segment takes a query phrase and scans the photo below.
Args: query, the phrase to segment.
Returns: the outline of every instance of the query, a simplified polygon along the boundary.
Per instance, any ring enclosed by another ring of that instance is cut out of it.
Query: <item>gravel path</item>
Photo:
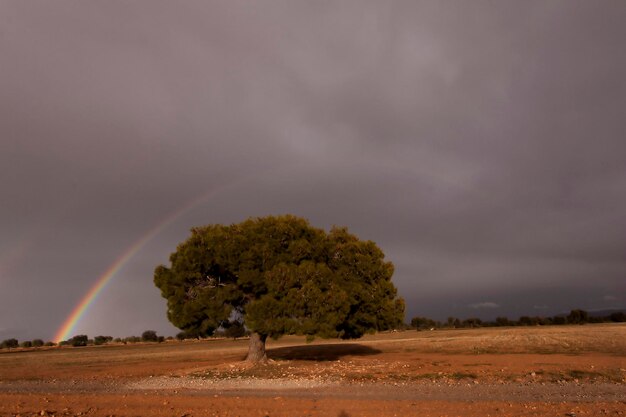
[[[298,379],[275,378],[271,379],[256,378],[210,379],[187,376],[179,377],[168,377],[162,376],[123,382],[108,381],[15,381],[8,383],[0,383],[0,393],[58,393],[119,394],[136,392],[159,393],[166,396],[174,396],[182,393],[193,396],[235,396],[319,398],[339,398],[343,399],[465,401],[469,402],[492,401],[503,401],[518,402],[531,401],[551,403],[566,402],[620,402],[626,405],[626,395],[623,384],[615,383],[520,383],[486,384],[462,382],[448,383],[424,381],[413,383],[353,383],[302,378]]]

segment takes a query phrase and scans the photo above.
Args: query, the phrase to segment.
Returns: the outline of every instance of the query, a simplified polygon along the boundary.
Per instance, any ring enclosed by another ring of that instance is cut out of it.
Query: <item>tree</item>
[[[236,320],[226,325],[228,326],[223,329],[223,335],[228,338],[236,339],[242,337],[246,335],[246,330],[244,324],[240,320]]]
[[[94,338],[94,345],[102,345],[110,342],[114,339],[113,338],[112,336],[107,336],[99,335]]]
[[[413,317],[411,321],[411,327],[416,329],[417,330],[431,329],[436,327],[436,323],[434,320],[424,317]]]
[[[21,343],[21,347],[25,348],[29,348],[32,347],[32,341],[24,341]]]
[[[587,311],[579,309],[573,309],[567,317],[568,322],[572,324],[584,324],[588,322],[589,321],[589,317]]]
[[[19,346],[19,343],[17,339],[11,338],[3,341],[0,346],[3,348],[9,348],[7,349],[16,348]]]
[[[141,340],[145,342],[156,342],[158,341],[158,337],[156,331],[151,330],[147,330],[142,333]]]
[[[482,323],[482,320],[478,318],[468,318],[462,322],[462,326],[464,327],[475,328],[481,327]]]
[[[157,266],[153,280],[167,302],[167,316],[173,324],[188,333],[196,333],[206,336],[236,320],[241,320],[251,332],[247,361],[266,361],[265,344],[267,337],[277,338],[285,334],[295,334],[324,337],[357,338],[368,332],[392,328],[402,324],[404,305],[391,281],[394,265],[385,261],[383,252],[371,241],[362,241],[343,228],[334,227],[328,232],[312,227],[305,219],[288,215],[249,219],[239,224],[215,225],[193,228],[190,236],[170,257],[171,267]]]
[[[496,318],[495,323],[496,326],[506,326],[510,325],[510,323],[507,317],[501,316],[500,316]]]
[[[77,335],[70,339],[69,340],[70,344],[75,347],[78,347],[87,346],[89,340],[87,335]]]
[[[32,346],[35,347],[40,347],[44,345],[44,341],[41,339],[34,339],[32,342]]]

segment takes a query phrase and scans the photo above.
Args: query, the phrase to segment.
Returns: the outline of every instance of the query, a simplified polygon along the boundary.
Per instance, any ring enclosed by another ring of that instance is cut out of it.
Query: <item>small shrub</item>
[[[32,346],[32,342],[30,341],[25,341],[21,343],[21,347],[26,348],[31,348]]]
[[[158,341],[158,337],[156,331],[151,330],[147,330],[142,333],[141,340],[145,342],[156,342]]]
[[[40,347],[44,345],[44,341],[41,339],[34,339],[32,342],[32,346],[35,347]]]

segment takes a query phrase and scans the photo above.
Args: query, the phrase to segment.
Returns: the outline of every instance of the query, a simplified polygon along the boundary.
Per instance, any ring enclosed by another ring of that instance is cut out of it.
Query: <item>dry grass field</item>
[[[351,342],[320,340],[307,344],[301,337],[286,337],[268,343],[269,364],[252,367],[243,362],[248,340],[219,340],[172,342],[159,344],[115,345],[80,348],[71,347],[0,351],[0,416],[198,416],[541,416],[575,416],[626,415],[626,324],[603,324],[598,325],[397,332],[371,335]]]

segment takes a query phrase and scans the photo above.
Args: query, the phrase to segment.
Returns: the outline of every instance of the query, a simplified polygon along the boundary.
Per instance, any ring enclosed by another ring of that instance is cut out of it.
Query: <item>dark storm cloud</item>
[[[164,318],[164,304],[151,282],[152,267],[164,261],[193,224],[239,221],[249,216],[289,212],[308,217],[316,226],[345,225],[363,238],[376,240],[396,266],[395,281],[407,302],[409,315],[468,316],[476,313],[531,314],[535,306],[545,306],[546,315],[569,308],[623,308],[626,241],[626,121],[626,53],[624,48],[626,8],[619,2],[471,2],[264,2],[53,2],[5,1],[0,6],[0,186],[2,190],[0,252],[1,308],[0,334],[49,337],[86,291],[117,257],[166,217],[202,194],[208,197],[164,229],[117,276],[83,321],[83,331],[124,335],[152,328],[173,333]]]

